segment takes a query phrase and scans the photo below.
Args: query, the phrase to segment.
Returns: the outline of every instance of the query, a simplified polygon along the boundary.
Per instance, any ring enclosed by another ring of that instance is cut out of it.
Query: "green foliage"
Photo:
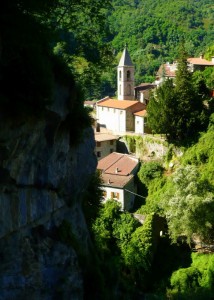
[[[121,250],[122,251],[122,255],[124,258],[125,263],[130,269],[142,271],[143,270],[149,271],[151,264],[153,255],[152,232],[152,227],[153,217],[152,215],[148,215],[144,224],[143,225],[136,229],[132,235],[130,242],[123,246]]]
[[[214,254],[207,255],[199,254],[193,254],[192,257],[193,261],[191,267],[187,268],[180,269],[173,273],[171,279],[171,290],[168,290],[168,296],[173,299],[206,299],[210,300],[213,298],[214,286]]]
[[[54,52],[61,57],[68,65],[75,77],[75,80],[81,85],[84,92],[85,98],[92,99],[100,97],[101,89],[101,77],[106,68],[112,66],[113,57],[111,48],[107,42],[108,27],[106,17],[106,10],[110,5],[110,1],[106,0],[99,2],[95,0],[90,1],[86,0],[81,1],[71,0],[67,1],[63,0],[57,0],[57,4],[47,19],[47,24],[60,35],[60,39],[56,39],[55,42]]]
[[[171,238],[176,241],[179,236],[184,235],[186,236],[189,244],[193,235],[193,234],[208,242],[213,241],[213,235],[214,217],[213,213],[214,205],[213,188],[206,181],[202,181],[196,167],[194,166],[179,167],[173,175],[172,181],[173,183],[172,188],[167,190],[162,196],[161,205],[164,211],[167,221]]]
[[[174,89],[172,80],[166,80],[151,96],[147,109],[148,115],[148,125],[154,133],[158,133],[167,134],[170,136],[174,134],[174,130],[176,125],[176,117],[175,119],[177,108],[177,100],[174,93]]]
[[[213,114],[210,119],[210,123],[208,131],[206,133],[202,134],[197,144],[196,144],[188,149],[187,150],[184,155],[182,159],[182,161],[184,165],[189,164],[193,164],[197,165],[201,174],[201,176],[203,180],[208,180],[213,186],[214,184],[214,167],[213,169],[214,163],[214,138],[213,121],[212,121],[214,114]]]
[[[87,188],[84,194],[83,201],[83,211],[89,226],[91,227],[93,223],[97,217],[102,204],[101,205],[102,191],[100,188],[101,184],[101,180],[100,175],[97,171],[96,173],[92,175]]]
[[[112,8],[108,13],[108,18],[113,41],[112,42],[114,48],[118,52],[122,50],[126,42],[130,51],[131,56],[136,67],[136,83],[146,82],[147,76],[155,76],[156,72],[161,64],[168,61],[171,62],[178,58],[179,48],[179,44],[183,39],[185,42],[185,47],[191,57],[199,55],[200,52],[204,52],[207,47],[210,60],[211,52],[211,48],[213,44],[213,12],[211,0],[201,0],[197,1],[191,0],[187,2],[183,1],[169,0],[165,1],[161,0],[132,1],[112,0]]]
[[[174,145],[172,144],[170,144],[168,148],[168,149],[165,160],[167,161],[165,162],[170,162],[172,160],[174,152]]]
[[[162,194],[166,192],[167,190],[171,188],[171,182],[166,180],[166,177],[160,177],[162,178],[157,178],[153,179],[151,184],[149,185],[148,190],[148,195],[146,199],[146,204],[141,206],[141,207],[142,208],[138,209],[138,213],[143,214],[157,213],[159,215],[164,216],[163,209],[160,205],[160,201],[162,198]]]
[[[142,165],[138,173],[138,176],[141,182],[145,184],[147,186],[149,186],[152,180],[156,178],[160,178],[161,177],[163,172],[163,168],[160,163],[156,162],[149,162],[142,164]]]
[[[92,226],[94,239],[96,244],[100,260],[101,267],[108,270],[105,273],[106,282],[110,283],[113,290],[116,283],[117,283],[119,289],[123,289],[125,293],[132,293],[136,287],[136,285],[141,289],[145,289],[146,276],[149,272],[153,258],[154,250],[154,240],[153,232],[154,220],[153,215],[148,215],[143,226],[129,213],[120,211],[120,207],[116,201],[108,200],[101,210],[98,217]]]
[[[95,242],[97,247],[101,255],[110,255],[111,251],[115,248],[115,245],[113,237],[113,225],[116,220],[119,219],[120,211],[120,207],[118,203],[116,201],[108,200],[104,206],[100,210],[99,217],[97,218],[92,226],[93,234],[94,232]]]
[[[134,136],[130,136],[126,135],[125,137],[124,135],[124,138],[127,144],[129,152],[134,153],[135,153],[136,149],[136,137]]]
[[[163,85],[156,90],[148,106],[148,122],[151,129],[156,133],[163,133],[167,134],[169,140],[177,140],[182,141],[193,138],[197,135],[199,131],[206,128],[208,121],[207,113],[205,108],[203,105],[203,97],[207,92],[203,91],[202,86],[199,87],[199,83],[194,86],[191,73],[188,69],[186,57],[186,53],[182,47],[179,60],[178,61],[178,67],[176,74],[175,85],[169,80],[165,81]]]
[[[135,231],[138,226],[139,228],[139,222],[129,213],[125,212],[121,214],[119,219],[114,221],[113,228],[113,235],[116,239],[119,247],[123,247],[123,245],[129,243],[130,240],[133,232]]]

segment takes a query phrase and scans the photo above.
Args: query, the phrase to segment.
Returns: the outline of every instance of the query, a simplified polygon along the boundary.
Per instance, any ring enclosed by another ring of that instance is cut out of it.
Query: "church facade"
[[[144,119],[145,115],[146,105],[138,100],[135,100],[134,89],[134,66],[132,62],[129,54],[127,48],[125,48],[122,54],[117,70],[117,81],[118,99],[114,99],[107,97],[97,102],[96,109],[96,115],[97,121],[100,126],[118,134],[127,132],[127,131],[139,133],[144,135],[144,121],[136,123],[136,116]],[[139,113],[138,116],[134,114]],[[138,124],[137,129],[136,124]],[[138,125],[142,124],[142,126]]]

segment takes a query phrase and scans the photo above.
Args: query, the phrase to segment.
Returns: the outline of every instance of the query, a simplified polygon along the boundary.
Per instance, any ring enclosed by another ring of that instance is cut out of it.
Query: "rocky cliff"
[[[96,158],[93,153],[94,149],[94,139],[92,129],[88,128],[82,134],[82,139],[78,145],[72,147],[72,129],[63,125],[69,114],[66,103],[69,95],[69,89],[58,87],[56,91],[54,104],[40,117],[27,116],[13,119],[1,115],[0,124],[0,254],[1,259],[0,270],[0,299],[36,299],[69,299],[83,299],[83,278],[78,248],[87,255],[90,243],[90,239],[82,208],[82,197],[89,181],[96,168]],[[74,123],[71,128],[76,128]]]

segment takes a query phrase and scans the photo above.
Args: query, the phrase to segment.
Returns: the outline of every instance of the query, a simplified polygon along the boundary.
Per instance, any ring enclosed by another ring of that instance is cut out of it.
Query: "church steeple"
[[[126,46],[122,54],[118,67],[117,81],[118,93],[118,100],[134,100],[134,66],[130,57],[130,56]]]

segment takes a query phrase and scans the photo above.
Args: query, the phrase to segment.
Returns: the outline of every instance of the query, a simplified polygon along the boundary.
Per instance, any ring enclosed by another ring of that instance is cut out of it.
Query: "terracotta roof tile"
[[[97,102],[97,106],[101,106],[105,107],[121,109],[126,109],[132,106],[137,104],[138,102],[139,104],[139,101],[125,100],[118,100],[112,99],[108,99],[106,100],[105,100],[101,102]]]
[[[214,66],[214,63],[211,61],[205,60],[207,59],[199,58],[188,58],[187,61],[192,64],[197,65],[201,65]]]
[[[138,164],[138,159],[129,155],[114,152],[100,160],[98,163],[97,169],[102,170],[104,174],[109,174],[113,175],[117,174],[119,176],[127,176],[131,174]]]
[[[109,174],[104,174],[106,173],[102,174],[102,181],[103,181],[102,185],[107,186],[122,188],[132,179],[134,175],[130,174],[132,175],[127,176],[113,175],[111,173],[110,177]]]
[[[136,116],[145,117],[147,116],[147,111],[146,110],[142,110],[133,114]]]
[[[116,140],[120,137],[110,134],[105,133],[97,132],[99,133],[95,133],[95,141],[101,142],[101,141]]]

